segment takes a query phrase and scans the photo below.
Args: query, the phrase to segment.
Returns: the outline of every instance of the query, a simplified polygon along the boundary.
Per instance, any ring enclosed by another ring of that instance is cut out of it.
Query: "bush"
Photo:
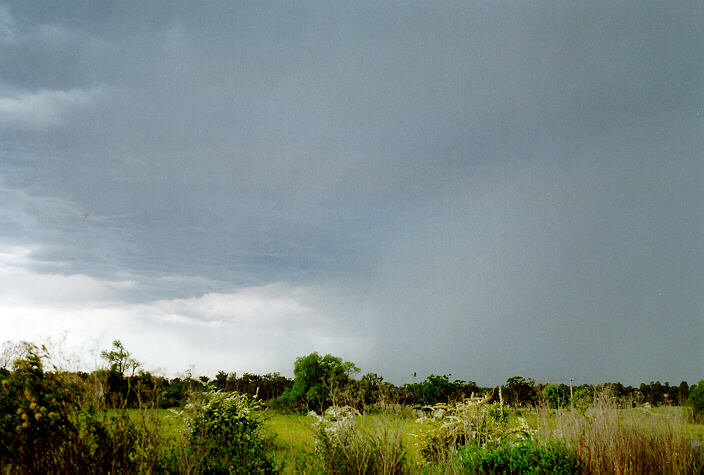
[[[186,413],[189,431],[190,455],[197,465],[195,471],[214,473],[274,473],[274,465],[267,453],[268,440],[263,431],[263,424],[265,417],[258,400],[250,398],[244,394],[210,391],[202,395],[201,401],[189,403],[186,407]]]
[[[593,400],[592,391],[586,388],[582,388],[575,391],[571,402],[574,408],[583,414],[588,408],[592,404]]]
[[[49,359],[46,349],[25,342],[22,348],[22,355],[12,363],[14,371],[5,373],[0,379],[0,468],[9,472],[34,473],[57,472],[68,473],[123,472],[145,471],[157,463],[160,442],[154,432],[144,427],[135,426],[124,413],[123,417],[99,418],[92,405],[83,410],[79,405],[81,387],[70,374],[44,371],[44,361]]]
[[[695,420],[700,421],[704,421],[704,380],[700,380],[698,384],[690,389],[689,396],[686,403],[692,407],[693,413]]]
[[[79,466],[83,465],[81,472],[92,473],[116,473],[125,472],[136,473],[153,472],[158,466],[163,465],[164,451],[167,446],[166,440],[156,427],[152,426],[146,421],[142,424],[135,424],[125,411],[120,411],[118,415],[108,416],[104,414],[101,416],[90,408],[80,413],[80,421],[82,444],[84,448]]]
[[[543,398],[550,408],[556,409],[565,407],[570,403],[569,390],[565,385],[548,385],[543,390]]]
[[[4,376],[1,381],[0,398],[0,465],[12,467],[24,471],[45,471],[57,466],[70,448],[70,442],[76,440],[78,433],[75,416],[76,410],[71,397],[64,389],[55,374],[44,373],[42,358],[47,351],[30,344],[24,344],[23,350],[24,355],[13,362],[14,371]]]
[[[571,474],[580,472],[580,462],[576,452],[561,444],[552,442],[545,445],[540,445],[530,440],[526,440],[514,445],[504,443],[504,444],[482,447],[474,445],[469,445],[459,451],[457,455],[460,462],[462,473],[500,473],[523,474]]]
[[[455,404],[439,404],[423,408],[430,413],[418,420],[428,428],[417,436],[418,446],[420,454],[426,462],[437,463],[450,458],[452,454],[457,448],[467,445],[483,446],[508,441],[515,442],[530,438],[532,431],[522,417],[511,425],[504,408],[498,403],[489,404],[492,395],[487,395],[483,400],[473,400],[469,399]]]

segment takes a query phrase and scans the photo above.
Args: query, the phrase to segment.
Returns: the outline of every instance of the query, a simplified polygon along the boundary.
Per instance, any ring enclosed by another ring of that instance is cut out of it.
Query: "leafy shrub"
[[[166,441],[157,428],[147,423],[141,424],[135,424],[129,417],[127,411],[121,411],[116,415],[108,416],[99,414],[90,408],[80,413],[80,419],[81,437],[84,448],[82,456],[82,462],[85,466],[82,471],[93,473],[113,473],[126,472],[137,473],[150,472],[161,465],[167,445]]]
[[[216,391],[210,391],[203,394],[200,401],[190,403],[185,407],[189,431],[190,454],[197,463],[196,471],[214,473],[273,473],[273,463],[267,452],[267,438],[264,432],[263,424],[265,417],[258,400],[249,398],[249,396],[235,392],[227,393]]]
[[[580,461],[576,452],[559,443],[552,442],[542,446],[531,440],[526,440],[514,445],[503,443],[503,444],[480,447],[476,445],[469,445],[460,450],[457,455],[461,465],[461,470],[466,473],[500,473],[523,474],[571,474],[580,472]]]
[[[524,419],[520,418],[515,424],[510,424],[508,417],[503,407],[497,403],[489,404],[492,395],[487,395],[483,400],[467,400],[453,404],[438,404],[424,408],[429,414],[417,420],[427,427],[424,431],[417,435],[419,451],[424,460],[428,462],[440,462],[450,457],[457,448],[467,445],[475,445],[481,447],[486,445],[509,441],[518,441],[530,438],[532,431]]]
[[[563,385],[547,385],[543,390],[543,396],[544,400],[548,405],[551,408],[555,409],[564,407],[568,405],[570,400],[568,388]]]
[[[704,420],[704,380],[700,380],[697,385],[690,388],[689,396],[687,400],[688,405],[692,406],[693,414],[696,420]]]
[[[55,375],[44,373],[42,358],[47,351],[30,344],[25,344],[23,350],[25,354],[13,362],[14,371],[4,376],[1,382],[0,397],[0,464],[28,471],[44,471],[56,466],[66,454],[71,441],[77,438],[78,432],[73,415],[76,411],[69,394],[64,389]]]
[[[592,403],[593,399],[592,391],[586,388],[582,388],[575,391],[571,402],[574,407],[578,411],[583,414]]]
[[[381,426],[371,426],[363,427],[358,410],[347,406],[330,406],[321,417],[313,412],[309,414],[315,418],[314,433],[316,442],[315,453],[321,466],[321,470],[328,473],[371,474],[394,474],[407,472],[407,452],[401,437],[402,428],[397,419],[381,418]]]
[[[145,427],[139,427],[133,424],[124,413],[122,418],[99,418],[92,405],[83,410],[77,402],[80,398],[80,387],[70,376],[57,371],[49,372],[44,370],[44,362],[49,356],[45,348],[26,343],[22,347],[22,355],[13,362],[14,371],[5,373],[0,379],[0,468],[15,472],[57,472],[68,473],[123,472],[136,472],[156,464],[160,443],[156,435]]]

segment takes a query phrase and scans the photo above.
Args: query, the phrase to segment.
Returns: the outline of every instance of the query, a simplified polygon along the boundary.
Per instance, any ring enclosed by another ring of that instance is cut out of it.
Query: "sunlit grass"
[[[307,415],[285,414],[271,413],[264,426],[274,435],[274,448],[277,459],[286,459],[290,461],[297,457],[313,455],[315,442],[313,426],[314,419]],[[418,447],[415,435],[422,430],[422,425],[413,418],[408,417],[402,419],[402,439],[408,449],[411,460],[417,460]],[[393,414],[368,414],[359,417],[361,427],[373,429],[382,427],[384,423],[399,417]]]
[[[161,434],[168,438],[174,438],[182,432],[186,428],[185,419],[180,415],[178,410],[170,409],[108,409],[104,411],[104,417],[109,418],[127,414],[130,420],[135,424],[148,426],[152,428],[158,428]]]
[[[314,420],[310,415],[284,414],[269,412],[264,427],[271,436],[274,457],[284,469],[285,473],[293,473],[310,472],[314,462],[315,440],[313,424]],[[695,424],[687,421],[685,409],[678,407],[638,408],[633,408],[613,410],[609,416],[616,416],[621,424],[632,427],[637,431],[640,427],[651,428],[667,424],[687,439],[704,440],[704,424]],[[144,424],[157,429],[163,436],[175,440],[185,429],[185,422],[177,410],[161,409],[128,409],[126,410],[106,410],[103,417],[109,418],[127,414],[131,421],[137,424]],[[375,430],[394,420],[400,424],[403,443],[407,447],[409,460],[415,465],[420,459],[418,442],[416,436],[424,430],[423,426],[416,418],[406,413],[403,417],[395,413],[388,414],[369,414],[358,416],[360,427]],[[509,410],[509,419],[521,417],[533,428],[538,429],[543,435],[551,437],[565,428],[578,411],[543,409],[537,410],[533,409]]]
[[[272,414],[266,421],[265,426],[269,431],[275,435],[274,443],[276,448],[289,451],[292,450],[304,452],[312,451],[314,439],[311,427],[311,422],[307,416],[300,415],[278,414]]]

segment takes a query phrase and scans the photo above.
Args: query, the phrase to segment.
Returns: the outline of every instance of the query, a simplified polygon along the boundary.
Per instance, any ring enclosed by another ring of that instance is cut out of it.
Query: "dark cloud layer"
[[[35,272],[81,274],[111,280],[127,276],[140,284],[122,295],[126,302],[202,295],[206,292],[277,282],[336,289],[316,305],[349,336],[371,338],[376,343],[348,356],[396,381],[405,381],[412,372],[444,372],[489,383],[517,374],[557,380],[573,377],[586,380],[697,379],[702,356],[704,296],[704,166],[704,9],[700,2],[519,2],[265,4],[81,3],[13,2],[0,8],[0,239],[4,244],[32,246]],[[201,279],[171,287],[162,277]]]

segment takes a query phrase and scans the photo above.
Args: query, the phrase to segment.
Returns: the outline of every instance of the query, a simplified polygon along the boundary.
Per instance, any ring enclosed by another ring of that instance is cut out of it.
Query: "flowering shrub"
[[[13,372],[3,369],[0,373],[0,471],[27,473],[82,473],[137,472],[148,466],[153,466],[157,463],[159,442],[156,435],[145,428],[135,426],[124,413],[121,417],[99,417],[93,407],[79,408],[80,389],[69,375],[57,371],[49,372],[44,370],[44,361],[48,359],[47,350],[25,342],[22,348],[22,355],[12,363]]]
[[[491,396],[489,395],[480,400],[469,399],[453,404],[439,404],[423,407],[427,414],[417,420],[426,426],[426,430],[417,435],[419,450],[422,457],[429,462],[439,462],[448,458],[458,447],[469,445],[484,446],[508,441],[515,442],[530,439],[533,432],[524,419],[519,418],[517,423],[510,424],[502,405],[497,403],[489,404]]]
[[[217,391],[209,391],[202,395],[202,399],[187,405],[185,410],[188,426],[191,455],[197,460],[197,472],[220,473],[270,473],[274,471],[273,464],[267,453],[267,439],[263,430],[264,415],[259,401],[248,396],[234,392],[228,393]]]
[[[13,362],[14,371],[0,377],[0,465],[8,464],[29,471],[41,471],[56,466],[70,448],[69,443],[77,436],[78,431],[74,420],[71,416],[75,409],[69,396],[54,374],[48,374],[44,372],[42,360],[44,349],[40,349],[33,345],[25,344],[24,349],[25,356]]]

